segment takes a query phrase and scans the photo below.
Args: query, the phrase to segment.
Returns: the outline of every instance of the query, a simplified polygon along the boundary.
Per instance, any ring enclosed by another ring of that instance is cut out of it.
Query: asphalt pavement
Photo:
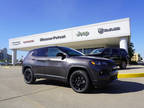
[[[24,83],[23,77],[21,73],[21,67],[0,67],[0,108],[144,108],[144,77],[134,78],[125,78],[119,79],[104,89],[94,89],[88,93],[83,94],[77,93],[76,93],[69,87],[64,84],[57,81],[53,81],[42,79],[37,81],[36,84],[29,85]],[[144,66],[139,65],[141,66],[129,66],[128,69],[124,70],[119,70],[120,73],[135,72],[144,72]]]

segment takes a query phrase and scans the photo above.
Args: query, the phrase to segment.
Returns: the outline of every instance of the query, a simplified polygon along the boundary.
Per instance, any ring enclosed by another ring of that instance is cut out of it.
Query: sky
[[[134,44],[135,51],[139,53],[143,58],[144,56],[144,50],[143,46],[144,40],[144,0],[0,0],[0,48],[8,48],[8,39],[28,35],[39,33],[47,32],[51,31],[79,26],[96,23],[112,20],[120,19],[129,17],[131,21],[131,40]],[[20,58],[21,56],[27,54],[23,52],[18,52],[18,57]],[[8,52],[11,53],[10,49]]]

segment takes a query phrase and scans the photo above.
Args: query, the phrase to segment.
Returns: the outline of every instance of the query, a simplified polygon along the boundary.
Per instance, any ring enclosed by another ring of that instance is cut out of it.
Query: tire
[[[89,78],[86,72],[82,70],[78,70],[76,71],[75,71],[71,74],[69,82],[72,89],[76,92],[80,93],[87,92],[90,88],[90,84],[91,86]]]
[[[122,61],[120,67],[120,69],[126,69],[127,65],[127,62],[126,61]]]
[[[25,83],[29,84],[33,84],[35,82],[36,78],[35,78],[33,73],[31,69],[30,68],[26,68],[28,69],[25,69],[24,74],[24,79]]]

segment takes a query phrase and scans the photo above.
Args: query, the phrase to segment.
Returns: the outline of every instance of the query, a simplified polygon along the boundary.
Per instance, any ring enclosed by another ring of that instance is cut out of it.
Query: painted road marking
[[[118,76],[118,78],[131,78],[140,77],[144,77],[144,73],[119,73]]]

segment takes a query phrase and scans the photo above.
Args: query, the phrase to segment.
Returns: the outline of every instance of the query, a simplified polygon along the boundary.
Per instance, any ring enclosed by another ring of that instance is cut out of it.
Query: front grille
[[[103,69],[99,72],[99,76],[107,76],[111,75],[112,72],[116,70],[117,70],[117,68],[114,62],[110,60],[104,60],[106,61],[102,62],[102,67]]]
[[[103,70],[99,72],[99,76],[105,76],[109,75],[111,71],[105,70]]]

